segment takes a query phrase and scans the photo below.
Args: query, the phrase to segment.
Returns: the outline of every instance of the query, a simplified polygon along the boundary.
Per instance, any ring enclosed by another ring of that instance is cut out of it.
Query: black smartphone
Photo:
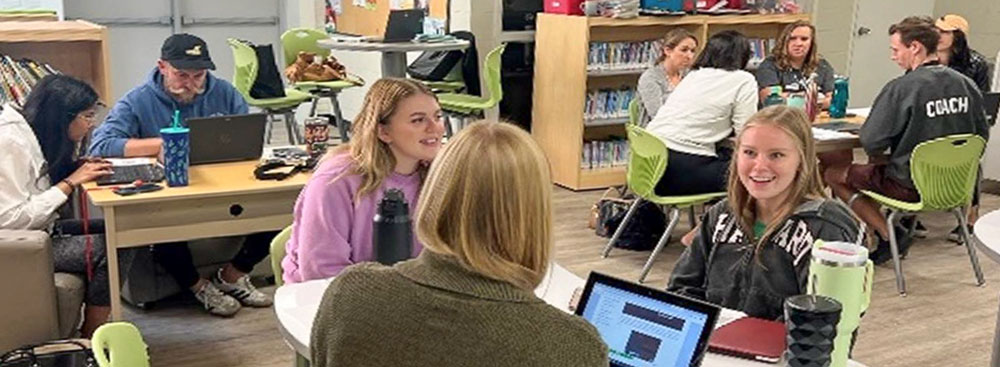
[[[139,193],[150,192],[161,190],[163,187],[157,184],[153,183],[146,183],[136,186],[129,186],[117,187],[112,190],[115,194],[123,196],[127,196]]]

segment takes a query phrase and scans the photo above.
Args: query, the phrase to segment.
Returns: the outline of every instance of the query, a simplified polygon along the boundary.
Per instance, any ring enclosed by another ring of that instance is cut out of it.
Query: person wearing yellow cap
[[[935,24],[940,34],[940,38],[937,48],[937,54],[941,63],[957,71],[973,80],[982,93],[989,92],[991,83],[990,76],[991,65],[983,55],[969,47],[967,40],[970,28],[966,19],[958,15],[948,14],[937,19]],[[968,222],[970,227],[978,219],[979,198],[977,193],[968,214]],[[948,239],[954,242],[961,242],[960,227],[955,227],[949,234]]]
[[[983,55],[969,47],[967,39],[970,30],[968,21],[959,15],[947,14],[937,19],[935,24],[941,36],[937,48],[937,54],[940,62],[972,79],[982,92],[988,92],[990,87],[990,64]]]

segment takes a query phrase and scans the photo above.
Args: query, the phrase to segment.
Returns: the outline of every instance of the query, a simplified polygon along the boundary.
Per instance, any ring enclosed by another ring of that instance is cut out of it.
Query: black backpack
[[[614,244],[615,247],[635,251],[645,251],[653,249],[666,228],[666,217],[658,205],[648,201],[643,201],[627,224],[623,232]],[[597,222],[595,230],[596,234],[602,237],[610,238],[619,227],[629,208],[636,199],[634,195],[626,195],[619,199],[610,198],[600,200],[597,204]]]

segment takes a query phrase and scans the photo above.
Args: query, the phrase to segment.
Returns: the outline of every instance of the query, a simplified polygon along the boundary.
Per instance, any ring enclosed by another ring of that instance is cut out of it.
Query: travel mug
[[[327,149],[329,137],[329,126],[327,118],[313,117],[305,118],[304,124],[305,130],[305,138],[306,150],[309,155],[314,156],[322,155]]]
[[[188,167],[189,169],[189,153],[190,149],[189,138],[189,129],[181,127],[168,127],[160,130],[161,137],[163,141],[163,153],[166,180],[169,187],[187,186],[189,182]]]
[[[831,367],[846,367],[850,352],[852,335],[860,324],[861,314],[867,310],[870,301],[874,268],[872,263],[868,258],[868,250],[863,246],[848,242],[825,242],[817,239],[812,249],[807,290],[809,294],[823,295],[835,299],[841,304],[842,308],[835,345],[831,363]]]
[[[410,258],[412,251],[412,230],[408,204],[402,191],[393,188],[385,191],[384,196],[379,202],[376,214],[373,219],[373,233],[372,237],[375,257],[376,261],[385,265],[390,265]]]
[[[786,298],[784,305],[784,313],[787,332],[785,358],[789,367],[828,367],[831,363],[831,357],[834,347],[834,340],[837,335],[837,326],[841,313],[841,304],[833,298],[816,295],[799,295]]]

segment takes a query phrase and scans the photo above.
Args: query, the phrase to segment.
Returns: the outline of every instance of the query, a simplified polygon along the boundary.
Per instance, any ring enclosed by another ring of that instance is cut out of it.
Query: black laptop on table
[[[715,325],[721,309],[717,306],[598,273],[592,272],[588,279],[577,308],[576,313],[593,325],[609,348],[610,366],[651,367],[699,366],[708,346],[709,337]]]
[[[410,42],[419,34],[423,33],[424,13],[424,9],[409,9],[405,10],[391,10],[387,22],[384,37],[379,41],[385,43],[389,43]]]
[[[189,159],[191,165],[260,159],[263,150],[265,130],[267,119],[263,112],[253,114],[218,116],[186,119],[187,124],[190,130],[190,154]]]

